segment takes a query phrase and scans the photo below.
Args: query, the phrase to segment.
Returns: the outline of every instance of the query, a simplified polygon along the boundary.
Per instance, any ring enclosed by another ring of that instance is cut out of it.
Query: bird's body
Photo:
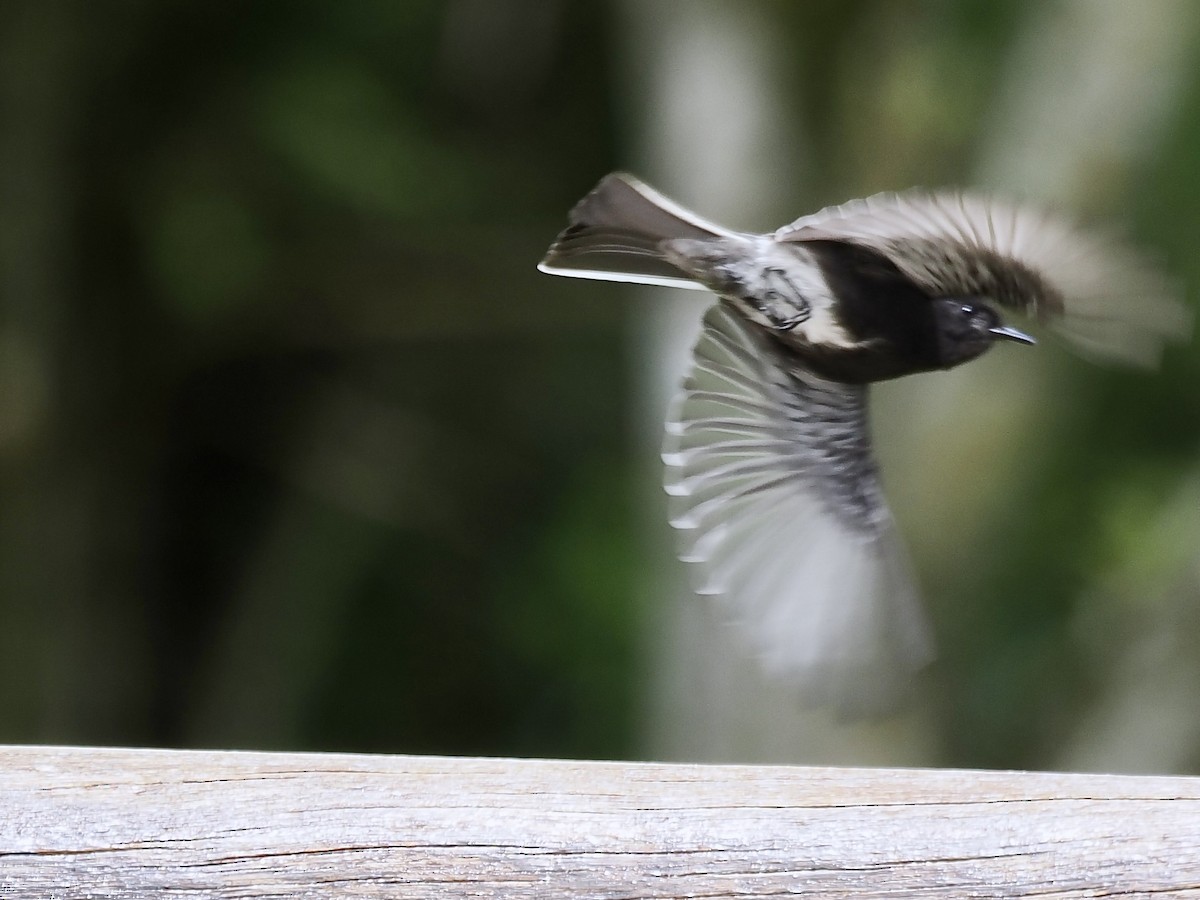
[[[793,681],[809,698],[850,707],[871,706],[890,694],[931,655],[931,645],[883,495],[869,440],[866,410],[868,383],[960,365],[983,354],[997,339],[1031,343],[1033,339],[1003,324],[994,306],[1016,309],[1063,332],[1099,355],[1147,361],[1189,321],[1160,278],[1129,251],[1025,207],[959,193],[883,195],[830,208],[766,235],[736,233],[701,219],[627,175],[613,174],[581,201],[539,268],[556,274],[711,290],[721,300],[708,311],[690,373],[668,416],[664,457],[672,523],[682,534],[680,557],[696,567],[698,592],[723,597],[770,669]]]

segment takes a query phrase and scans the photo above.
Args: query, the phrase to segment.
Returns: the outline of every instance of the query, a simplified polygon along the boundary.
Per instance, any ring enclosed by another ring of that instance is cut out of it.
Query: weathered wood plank
[[[578,898],[758,897],[801,894],[831,897],[1200,897],[1200,779],[955,771],[712,766],[344,755],[14,747],[0,749],[0,898],[433,898],[456,897]]]

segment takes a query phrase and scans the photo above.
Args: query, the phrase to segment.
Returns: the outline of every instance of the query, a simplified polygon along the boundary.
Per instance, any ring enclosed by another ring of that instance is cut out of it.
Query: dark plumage
[[[1083,349],[1104,357],[1151,363],[1166,339],[1185,333],[1190,320],[1158,273],[1120,244],[1082,232],[1039,211],[986,197],[950,192],[882,195],[823,210],[764,236],[733,232],[699,218],[626,174],[609,175],[571,211],[568,225],[538,267],[555,274],[710,290],[720,299],[707,313],[689,374],[669,414],[664,452],[671,521],[681,534],[681,558],[694,566],[697,592],[723,597],[770,669],[796,684],[809,699],[862,708],[889,696],[932,655],[929,637],[881,489],[868,435],[866,401],[868,383],[965,364],[999,341],[1034,342],[1002,322],[997,307],[1016,310],[1054,328]]]

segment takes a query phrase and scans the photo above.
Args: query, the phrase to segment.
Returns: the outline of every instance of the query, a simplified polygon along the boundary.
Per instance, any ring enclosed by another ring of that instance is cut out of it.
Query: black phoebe
[[[554,274],[709,290],[720,300],[708,310],[689,374],[667,417],[664,453],[671,524],[681,532],[680,558],[693,565],[697,593],[721,596],[771,671],[795,685],[806,699],[858,710],[884,702],[932,657],[931,639],[884,498],[870,445],[866,402],[868,383],[957,365],[979,357],[998,340],[1032,344],[1034,339],[1003,323],[996,307],[1018,310],[1099,356],[1149,363],[1156,360],[1163,341],[1186,331],[1190,319],[1158,272],[1116,241],[1080,231],[1060,219],[994,198],[956,192],[885,194],[822,210],[766,235],[733,232],[705,221],[626,174],[611,174],[579,203],[538,268]]]

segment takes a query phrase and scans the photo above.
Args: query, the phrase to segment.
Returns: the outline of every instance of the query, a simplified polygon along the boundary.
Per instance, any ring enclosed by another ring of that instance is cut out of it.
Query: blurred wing
[[[664,452],[671,522],[680,532],[680,557],[694,568],[697,592],[721,597],[770,672],[794,684],[808,700],[860,711],[879,707],[907,683],[906,676],[932,658],[930,639],[879,483],[867,432],[865,387],[827,381],[812,374],[782,348],[721,303],[708,311],[690,373],[669,414]]]
[[[819,211],[780,229],[775,236],[780,241],[843,240],[868,246],[886,254],[903,272],[942,296],[984,296],[1046,323],[1084,351],[1103,357],[1147,364],[1157,362],[1164,341],[1188,334],[1192,319],[1178,299],[1176,289],[1151,262],[1111,235],[1081,230],[1068,221],[1038,209],[986,196],[948,192],[911,191],[899,194],[882,194]]]

